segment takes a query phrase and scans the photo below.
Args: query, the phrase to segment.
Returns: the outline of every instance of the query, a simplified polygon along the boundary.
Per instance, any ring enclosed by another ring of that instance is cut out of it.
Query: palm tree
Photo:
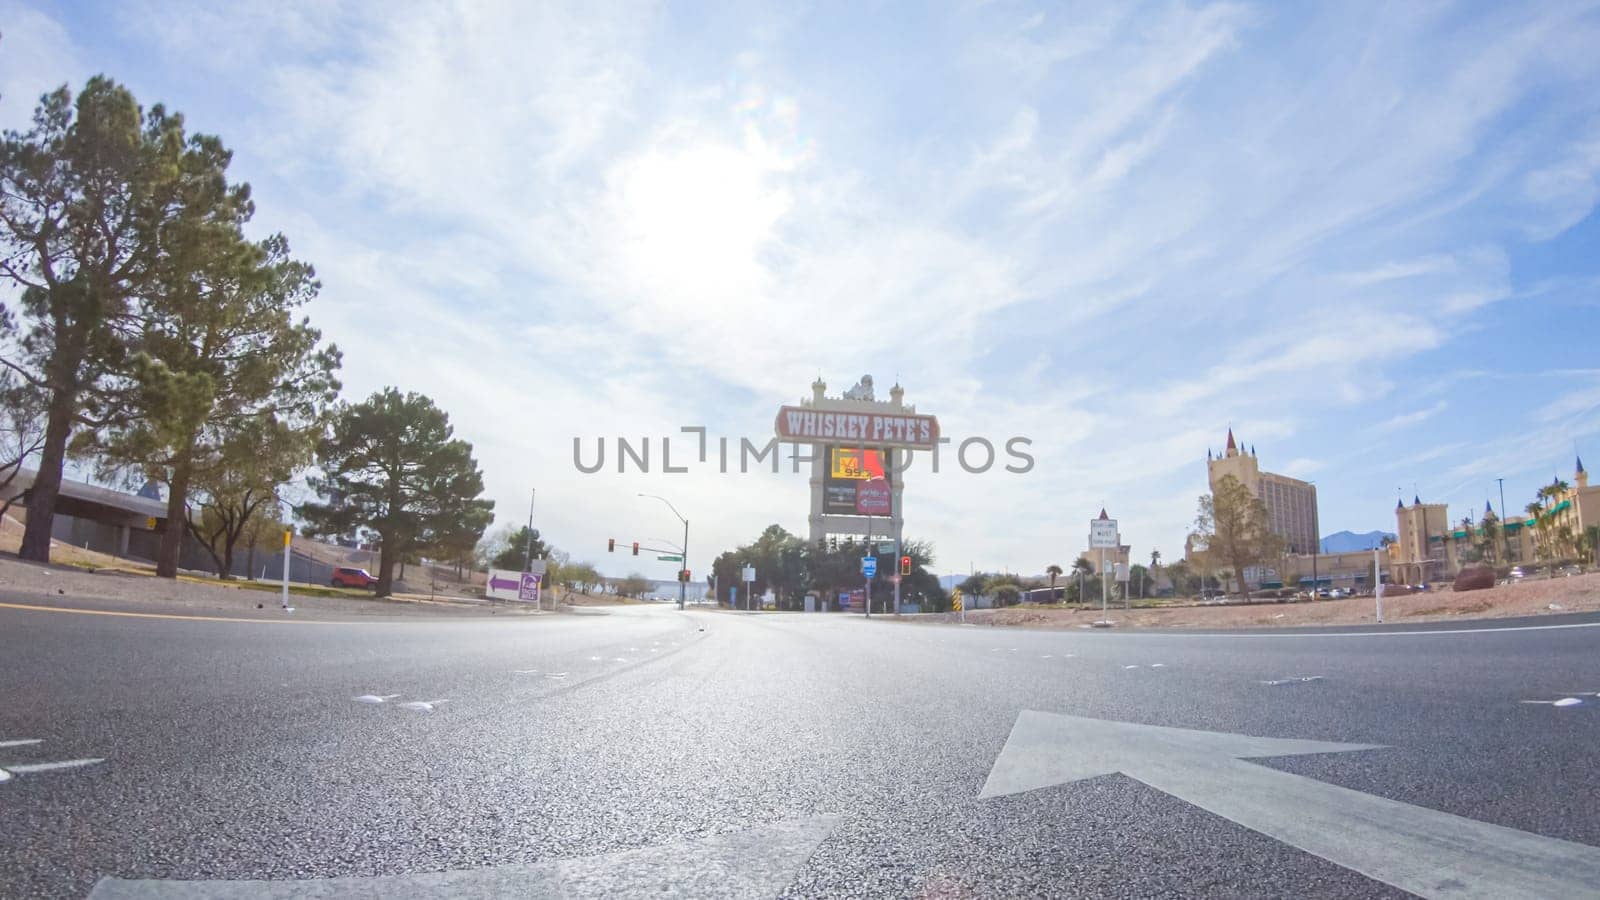
[[[1055,599],[1054,590],[1058,577],[1065,572],[1058,564],[1050,564],[1045,571],[1049,578],[1049,586],[1051,590],[1052,603]]]
[[[1072,571],[1078,575],[1079,583],[1079,592],[1078,597],[1080,606],[1085,602],[1084,591],[1084,578],[1094,568],[1086,555],[1080,555],[1074,562],[1072,566]]]
[[[1585,529],[1578,539],[1579,550],[1589,564],[1594,564],[1600,556],[1600,525],[1591,525]]]
[[[1525,512],[1529,515],[1534,524],[1534,541],[1535,557],[1541,560],[1548,555],[1547,525],[1550,517],[1541,503],[1535,501],[1529,503],[1525,508]],[[1540,495],[1545,496],[1548,488],[1540,488]]]

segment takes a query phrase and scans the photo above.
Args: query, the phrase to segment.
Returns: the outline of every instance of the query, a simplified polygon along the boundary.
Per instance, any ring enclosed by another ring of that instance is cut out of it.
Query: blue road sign
[[[875,577],[877,569],[877,558],[874,556],[867,556],[862,558],[862,572],[863,576],[870,579]]]

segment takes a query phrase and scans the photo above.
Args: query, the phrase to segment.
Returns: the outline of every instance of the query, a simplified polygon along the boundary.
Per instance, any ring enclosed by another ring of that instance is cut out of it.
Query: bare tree
[[[21,496],[21,491],[13,491],[12,485],[21,469],[42,450],[45,440],[45,402],[42,393],[7,370],[0,372],[0,416],[0,519]]]

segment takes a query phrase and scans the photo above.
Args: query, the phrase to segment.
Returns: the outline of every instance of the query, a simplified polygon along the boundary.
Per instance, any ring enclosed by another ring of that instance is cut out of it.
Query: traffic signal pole
[[[884,453],[886,476],[889,480],[890,498],[889,518],[891,526],[894,530],[895,562],[897,574],[893,580],[893,612],[898,616],[901,596],[901,582],[904,576],[900,569],[899,561],[902,554],[901,539],[901,528],[896,524],[895,513],[895,456],[893,448],[887,448]]]
[[[872,598],[871,593],[872,579],[863,576],[865,589],[864,594],[864,603],[865,617],[870,619]],[[870,554],[872,550],[872,517],[867,515],[866,553]]]

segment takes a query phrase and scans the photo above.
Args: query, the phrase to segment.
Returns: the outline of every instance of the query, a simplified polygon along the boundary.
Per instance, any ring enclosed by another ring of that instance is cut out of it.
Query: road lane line
[[[30,745],[41,743],[43,739],[16,739],[12,740],[6,740],[0,741],[0,748],[5,748]]]
[[[87,758],[82,759],[30,764],[8,764],[5,769],[14,774],[24,774],[82,767],[103,762],[103,758]]]
[[[404,897],[414,900],[463,897],[528,897],[611,898],[621,896],[674,896],[704,898],[776,898],[789,888],[799,870],[837,826],[839,816],[817,815],[693,840],[561,860],[467,870],[390,875],[271,881],[261,880],[223,881],[143,880],[103,877],[92,889],[89,900],[297,900],[304,897]]]

